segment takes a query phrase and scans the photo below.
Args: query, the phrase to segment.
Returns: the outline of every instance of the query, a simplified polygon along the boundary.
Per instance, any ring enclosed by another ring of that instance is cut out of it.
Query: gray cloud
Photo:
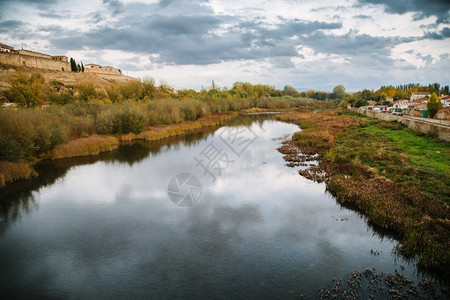
[[[222,33],[218,34],[213,31],[237,19],[230,16],[201,15],[193,16],[175,16],[151,15],[144,18],[143,23],[129,23],[125,28],[103,27],[83,34],[71,32],[65,37],[54,38],[50,40],[55,47],[66,49],[80,49],[84,47],[99,49],[104,48],[145,53],[160,53],[160,62],[170,64],[196,64],[203,65],[233,60],[275,58],[272,62],[280,62],[280,67],[292,67],[293,65],[289,58],[298,55],[295,49],[295,41],[289,38],[295,35],[311,34],[319,30],[342,28],[342,23],[310,22],[305,22],[298,20],[287,21],[270,30],[263,28],[264,24],[260,22],[241,22]],[[121,24],[127,24],[121,20]]]
[[[160,7],[164,7],[163,8],[176,4],[181,4],[198,3],[207,3],[210,1],[208,0],[160,0],[159,3]]]
[[[18,20],[8,20],[6,21],[1,21],[0,24],[0,33],[13,34],[15,36],[19,34],[23,36],[27,31],[22,30],[26,27],[26,23]]]
[[[407,38],[379,37],[375,37],[365,34],[356,34],[352,30],[345,35],[329,35],[322,32],[317,32],[302,40],[307,45],[313,48],[315,51],[324,53],[354,56],[373,54],[389,56],[390,52],[390,47],[402,42],[407,42],[411,40]]]
[[[47,32],[51,34],[60,34],[64,32],[65,30],[65,28],[61,26],[57,25],[49,25],[47,26],[40,26],[37,28],[39,32],[40,31]]]
[[[103,0],[103,4],[107,6],[112,12],[113,15],[116,15],[124,11],[124,5],[118,0]]]
[[[441,33],[444,37],[449,38],[450,36],[450,29],[449,27],[445,27],[441,32]]]
[[[57,4],[60,0],[1,0],[0,3],[0,7],[4,6],[5,7],[9,6],[11,3],[16,4],[20,4],[31,5],[40,9],[45,10],[49,8],[53,5]]]
[[[151,30],[156,30],[162,34],[177,35],[198,35],[207,34],[209,30],[216,28],[222,22],[221,18],[213,16],[197,16],[193,17],[189,16],[183,16],[169,17],[160,15],[156,15],[151,17],[150,21],[145,25],[146,29]]]
[[[64,14],[52,9],[48,11],[39,13],[38,15],[45,18],[56,19],[63,19],[67,17],[65,14],[64,16]]]
[[[432,15],[438,16],[438,23],[450,23],[450,2],[447,0],[397,0],[393,1],[389,0],[358,0],[359,3],[363,4],[367,4],[384,5],[386,12],[393,13],[403,14],[407,12],[418,12],[416,18],[424,17]]]
[[[441,40],[450,37],[450,29],[449,27],[445,27],[444,29],[439,32],[426,32],[423,38],[424,39],[432,39]]]
[[[372,19],[372,17],[367,15],[357,15],[352,18],[363,19],[367,19],[365,20],[369,19]]]

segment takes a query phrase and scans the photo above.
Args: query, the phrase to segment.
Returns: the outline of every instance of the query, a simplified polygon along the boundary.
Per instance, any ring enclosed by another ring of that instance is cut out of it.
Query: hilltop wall
[[[114,71],[106,69],[89,68],[85,68],[85,71],[83,72],[89,73],[102,74],[111,75],[122,76],[122,74],[118,71]]]
[[[88,64],[84,66],[86,67],[85,68],[84,72],[91,73],[103,74],[114,75],[122,75],[120,71],[117,69],[113,67],[109,66],[103,66],[95,64]]]
[[[0,52],[0,63],[2,64],[19,67],[23,66],[28,67],[43,69],[68,72],[71,71],[70,64],[69,62],[60,61],[36,56],[24,55],[16,53]]]

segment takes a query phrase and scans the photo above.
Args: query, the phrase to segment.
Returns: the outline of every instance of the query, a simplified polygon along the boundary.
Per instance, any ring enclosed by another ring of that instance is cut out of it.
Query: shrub
[[[83,83],[78,86],[78,91],[79,95],[78,98],[83,101],[88,102],[88,101],[96,99],[98,96],[98,94],[95,86],[91,83]]]
[[[101,112],[97,117],[95,121],[96,132],[100,134],[110,134],[114,132],[115,113],[110,109]]]
[[[334,144],[334,138],[332,134],[328,130],[324,129],[307,129],[302,131],[296,132],[293,134],[292,138],[298,145],[310,147],[316,149],[316,153],[317,151],[322,149],[326,149],[330,147]]]
[[[19,179],[26,179],[37,175],[37,174],[28,163],[24,162],[14,162],[0,161],[0,187],[4,187],[7,182],[11,182],[15,181]]]
[[[64,123],[65,119],[60,117],[51,110],[19,110],[17,111],[0,111],[0,152],[2,155],[1,160],[8,160],[12,161],[20,159],[36,157],[41,153],[47,151],[56,145],[67,141],[69,137],[69,127]]]
[[[126,108],[116,116],[114,124],[115,128],[114,129],[115,133],[127,133],[131,132],[137,134],[142,132],[146,129],[147,119],[145,115],[141,112],[136,109],[138,108]]]
[[[149,122],[145,108],[141,105],[124,104],[122,105],[105,107],[97,116],[95,123],[97,133],[104,134],[110,134],[115,133],[119,134],[132,132],[137,134],[145,130]]]
[[[32,107],[39,106],[46,101],[51,90],[50,89],[49,85],[45,84],[44,78],[39,74],[34,74],[29,77],[22,73],[18,72],[10,81],[11,86],[9,90],[5,91],[5,96],[8,100],[8,101],[17,103],[23,107]]]

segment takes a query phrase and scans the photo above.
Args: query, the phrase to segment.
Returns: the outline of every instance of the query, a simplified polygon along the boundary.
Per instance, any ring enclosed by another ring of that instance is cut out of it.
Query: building
[[[443,96],[442,95],[441,100],[443,107],[444,108],[450,107],[450,96]]]
[[[40,69],[59,71],[71,71],[70,65],[66,56],[51,56],[51,55],[33,51],[24,49],[16,50],[13,47],[0,43],[0,63],[5,65],[17,67],[28,67]]]
[[[418,100],[422,98],[427,98],[431,97],[431,93],[427,92],[415,92],[414,94],[413,92],[410,98],[410,101],[413,101]]]
[[[0,44],[0,52],[11,53],[17,53],[17,51],[12,47],[8,45],[1,43]]]
[[[409,100],[403,99],[399,100],[397,100],[393,102],[393,108],[397,110],[400,109],[402,110],[407,108],[408,106]]]
[[[87,64],[83,67],[85,67],[85,72],[92,73],[104,74],[117,75],[121,75],[121,74],[120,70],[114,67],[110,66],[104,66],[96,64]]]
[[[437,112],[436,117],[437,119],[444,120],[450,120],[450,107],[446,107],[446,108],[441,109]]]
[[[29,50],[26,50],[22,48],[23,49],[18,50],[18,53],[22,55],[24,55],[43,58],[49,59],[52,59],[52,57],[51,55],[42,53]]]
[[[51,60],[52,59],[57,61],[68,62],[68,57],[66,56],[51,56]]]
[[[426,111],[427,109],[427,102],[425,101],[421,102],[409,105],[407,109],[403,111],[406,113],[404,114],[406,114],[413,117],[422,117],[423,115],[423,111]]]

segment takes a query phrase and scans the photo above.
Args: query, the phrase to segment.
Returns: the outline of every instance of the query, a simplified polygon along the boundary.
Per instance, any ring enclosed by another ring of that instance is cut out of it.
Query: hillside
[[[91,83],[96,86],[104,89],[114,83],[126,83],[132,81],[136,81],[137,79],[132,77],[120,74],[120,75],[101,74],[93,73],[62,72],[31,68],[20,67],[20,68],[6,66],[4,65],[0,65],[0,92],[9,88],[10,86],[10,79],[17,72],[21,72],[29,76],[38,73],[42,75],[47,83],[53,80],[61,82],[66,86],[73,86],[85,83]]]

